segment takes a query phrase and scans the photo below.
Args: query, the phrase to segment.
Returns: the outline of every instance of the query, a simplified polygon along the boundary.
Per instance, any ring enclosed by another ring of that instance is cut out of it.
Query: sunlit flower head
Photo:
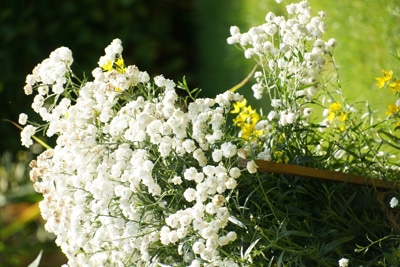
[[[379,87],[377,88],[382,88],[386,83],[392,79],[393,71],[391,70],[387,71],[383,70],[382,71],[383,76],[381,77],[376,77],[375,79],[377,80],[376,85]]]

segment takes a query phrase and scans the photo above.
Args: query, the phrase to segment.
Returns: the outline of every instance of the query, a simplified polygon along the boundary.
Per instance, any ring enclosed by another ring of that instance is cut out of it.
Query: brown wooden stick
[[[375,187],[388,189],[393,188],[397,188],[397,185],[384,180],[367,178],[362,176],[342,173],[333,171],[323,170],[308,167],[272,162],[271,161],[255,160],[256,165],[258,166],[258,170],[265,172],[288,175],[292,175],[304,177],[309,178],[313,178],[332,181],[344,182],[352,184],[363,185],[367,184]],[[246,167],[248,160],[240,159],[239,162],[239,167]]]

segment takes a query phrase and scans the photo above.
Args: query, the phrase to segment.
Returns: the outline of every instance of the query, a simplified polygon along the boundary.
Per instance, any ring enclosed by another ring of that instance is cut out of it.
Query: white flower
[[[274,120],[277,116],[277,112],[273,110],[271,111],[270,111],[267,117],[269,121],[270,121]]]
[[[155,77],[154,76],[154,81],[157,86],[160,87],[165,87],[167,91],[168,90],[172,89],[176,86],[175,84],[172,80],[164,78],[164,76],[163,75],[159,75]]]
[[[19,114],[18,124],[19,123],[21,125],[25,125],[27,123],[28,115],[24,113],[23,113]]]
[[[193,244],[192,248],[194,253],[199,254],[203,253],[205,249],[205,244],[201,241],[197,241]]]
[[[228,143],[223,143],[221,146],[222,151],[225,158],[230,158],[237,154],[237,146],[230,142],[226,142]]]
[[[230,33],[232,36],[235,35],[240,34],[240,29],[236,26],[231,26],[230,29]]]
[[[257,155],[257,159],[263,160],[266,161],[271,161],[272,157],[271,158],[271,153],[270,149],[266,148],[267,149],[263,149],[265,150],[261,152]]]
[[[342,258],[338,261],[339,267],[348,267],[349,260],[346,258]]]
[[[393,208],[397,207],[399,203],[399,201],[396,197],[392,197],[390,201],[390,207]]]
[[[246,165],[246,169],[247,167],[248,172],[252,174],[257,172],[257,167],[258,167],[254,161],[253,159],[252,161],[248,161]]]
[[[28,125],[24,127],[24,128],[21,132],[21,144],[24,146],[29,148],[33,143],[32,137],[35,133],[37,128],[31,125]]]
[[[281,103],[281,100],[279,99],[271,99],[271,106],[275,108],[276,108],[280,107]]]
[[[241,171],[238,167],[234,167],[229,170],[229,174],[231,177],[236,179],[240,177],[241,175]]]
[[[225,184],[226,188],[231,190],[235,188],[236,188],[237,184],[237,182],[234,178],[230,178]]]
[[[212,155],[213,161],[218,163],[219,162],[222,160],[223,152],[221,149],[215,149],[212,153]]]
[[[198,162],[200,166],[205,166],[207,163],[207,158],[205,156],[203,151],[199,148],[194,151],[193,156]]]
[[[195,142],[191,139],[186,139],[186,140],[182,142],[182,145],[186,152],[189,153],[193,152],[196,148]]]
[[[215,214],[217,210],[218,207],[212,202],[210,202],[207,204],[206,205],[205,209],[207,213],[211,214]]]
[[[195,189],[191,188],[187,188],[184,193],[184,196],[187,201],[190,202],[194,201],[196,199],[196,195],[197,191]]]
[[[171,181],[174,185],[178,185],[182,183],[182,180],[180,176],[174,176],[171,180]]]
[[[122,43],[120,39],[117,38],[113,40],[110,45],[107,46],[104,50],[106,54],[99,59],[98,63],[99,67],[101,67],[108,63],[108,61],[109,61],[113,62],[119,54],[119,56],[120,56],[123,50]]]

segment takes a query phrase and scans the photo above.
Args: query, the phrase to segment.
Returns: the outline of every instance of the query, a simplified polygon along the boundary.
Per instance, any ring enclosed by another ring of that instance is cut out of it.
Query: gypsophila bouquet
[[[379,179],[394,179],[397,169],[381,135],[386,123],[375,123],[369,107],[349,104],[342,93],[333,56],[336,40],[323,41],[322,36],[326,29],[323,11],[313,17],[309,3],[304,1],[287,6],[288,18],[268,13],[263,24],[243,33],[236,27],[232,27],[228,43],[238,45],[244,52],[245,57],[255,59],[258,68],[254,75],[255,83],[252,87],[255,98],[271,105],[266,116],[251,107],[243,96],[229,90],[213,98],[198,98],[196,89],[190,90],[185,80],[177,84],[161,75],[153,78],[133,65],[126,65],[123,58],[121,40],[114,39],[92,72],[93,79],[78,77],[72,70],[73,54],[66,46],[56,49],[28,75],[24,89],[26,94],[35,94],[31,108],[42,117],[43,123],[34,123],[23,113],[18,122],[25,127],[21,134],[21,143],[28,148],[38,132],[56,139],[54,147],[47,149],[32,162],[30,176],[36,190],[43,195],[40,207],[47,231],[56,234],[56,242],[68,259],[68,266],[332,266],[347,266],[348,262],[365,263],[399,262],[396,251],[399,239],[376,202],[377,192],[369,188],[358,191],[343,184],[323,184],[294,177],[259,172],[255,160],[273,161],[365,175]],[[383,205],[394,205],[395,194],[380,195]],[[368,210],[360,207],[360,198],[368,203]],[[362,218],[376,227],[368,229]],[[245,167],[239,167],[241,159],[246,161]],[[320,111],[322,116],[316,116],[314,110]]]
[[[44,152],[32,164],[31,178],[37,191],[43,194],[44,198],[40,205],[43,217],[47,220],[46,229],[56,234],[56,242],[68,257],[70,266],[136,265],[181,264],[199,266],[201,262],[209,262],[211,266],[231,265],[229,258],[221,258],[218,248],[228,244],[236,239],[236,232],[225,230],[230,214],[225,202],[236,185],[242,171],[236,166],[237,145],[235,140],[227,137],[227,115],[231,108],[231,102],[241,100],[241,95],[228,92],[211,99],[180,99],[175,91],[176,83],[159,75],[151,81],[148,74],[140,71],[134,66],[125,66],[122,57],[122,48],[120,39],[115,39],[105,50],[107,54],[99,59],[99,67],[92,72],[94,81],[78,81],[70,68],[73,59],[71,51],[64,47],[57,49],[27,77],[26,93],[37,92],[32,105],[46,123],[43,128],[47,136],[57,135],[56,146]],[[28,138],[40,128],[27,125],[22,132],[22,143],[28,147],[33,142]]]

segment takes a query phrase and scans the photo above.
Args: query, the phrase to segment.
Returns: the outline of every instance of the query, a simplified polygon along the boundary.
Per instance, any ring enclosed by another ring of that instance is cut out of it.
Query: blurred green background
[[[254,62],[244,59],[241,51],[226,44],[230,25],[238,25],[243,32],[253,25],[261,24],[268,10],[280,14],[285,14],[284,4],[278,5],[272,0],[86,0],[57,1],[49,0],[24,1],[1,0],[0,5],[0,120],[0,266],[25,266],[34,259],[40,250],[44,250],[41,266],[58,266],[66,261],[53,244],[53,237],[44,232],[43,223],[37,215],[36,203],[40,198],[33,190],[28,177],[28,162],[41,150],[36,148],[29,150],[23,149],[19,142],[19,130],[5,120],[17,121],[20,112],[30,113],[30,104],[33,98],[23,95],[25,76],[54,49],[61,46],[68,46],[73,52],[75,62],[73,68],[77,74],[84,72],[89,75],[111,40],[118,37],[123,41],[124,50],[123,54],[126,64],[134,64],[151,75],[162,74],[175,80],[181,80],[185,75],[190,87],[199,87],[203,89],[202,95],[212,97],[240,82],[251,70]],[[387,92],[376,90],[374,77],[380,75],[381,69],[392,69],[400,78],[400,66],[389,53],[395,53],[400,44],[400,0],[350,1],[346,0],[328,1],[309,0],[315,13],[320,10],[326,11],[328,28],[325,38],[335,37],[338,42],[335,54],[345,95],[355,101],[368,100],[373,109],[384,112],[388,103],[395,101]],[[250,83],[240,90],[251,100]]]

